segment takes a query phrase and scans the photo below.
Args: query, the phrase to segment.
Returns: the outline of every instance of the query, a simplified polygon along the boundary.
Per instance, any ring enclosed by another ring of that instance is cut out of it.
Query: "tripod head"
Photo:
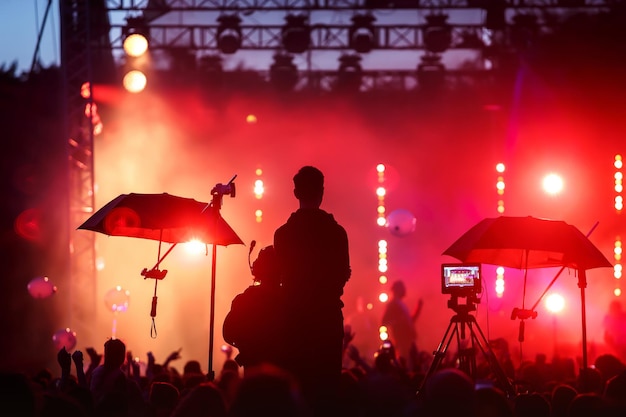
[[[464,317],[469,315],[469,313],[476,310],[476,304],[480,303],[480,299],[477,298],[476,295],[471,295],[463,296],[455,294],[452,294],[450,299],[447,304],[449,308],[453,310],[457,315]],[[463,304],[459,303],[459,298],[465,298],[465,303]]]

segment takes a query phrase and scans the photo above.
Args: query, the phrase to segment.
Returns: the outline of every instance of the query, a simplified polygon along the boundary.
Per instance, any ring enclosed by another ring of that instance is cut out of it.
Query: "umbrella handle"
[[[152,300],[151,311],[150,315],[152,318],[156,317],[157,307],[157,296],[153,296]]]
[[[154,294],[152,299],[151,310],[150,315],[152,319],[151,330],[150,332],[151,338],[155,339],[157,336],[156,324],[155,319],[157,312],[157,287],[158,281],[159,280],[155,279],[155,283]],[[164,271],[165,273],[168,271]]]

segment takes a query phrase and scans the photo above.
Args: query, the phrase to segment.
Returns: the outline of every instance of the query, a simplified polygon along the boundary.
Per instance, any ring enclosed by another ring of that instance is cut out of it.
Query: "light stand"
[[[459,295],[453,294],[447,305],[456,313],[452,318],[437,349],[434,353],[434,359],[421,384],[418,394],[423,388],[431,376],[439,369],[453,338],[457,341],[459,360],[459,369],[463,371],[473,379],[476,379],[476,348],[480,349],[496,379],[499,386],[509,397],[515,396],[515,388],[504,372],[475,318],[470,312],[476,309],[475,305],[477,301],[475,296],[467,296],[466,304],[458,304]],[[469,328],[470,338],[470,347],[463,348],[462,341],[466,339],[466,332]]]
[[[211,284],[210,307],[209,340],[208,355],[208,368],[207,377],[209,381],[215,380],[215,372],[213,368],[214,330],[215,312],[216,275],[217,242],[212,242],[212,249]],[[218,184],[211,191],[212,197],[212,201],[207,205],[203,211],[213,210],[214,214],[211,218],[215,220],[215,226],[212,230],[217,230],[217,223],[220,216],[219,212],[221,208],[224,195],[229,195],[234,198],[236,193],[235,185],[233,182],[236,177],[236,174],[226,185]]]

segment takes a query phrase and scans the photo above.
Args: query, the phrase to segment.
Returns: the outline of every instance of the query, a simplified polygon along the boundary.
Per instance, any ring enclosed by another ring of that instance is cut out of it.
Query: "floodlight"
[[[217,30],[217,45],[221,52],[225,54],[233,54],[241,47],[242,39],[242,34],[240,26],[241,18],[235,14],[223,14],[218,17],[219,26]]]
[[[282,44],[286,51],[292,53],[301,53],[305,51],[309,48],[310,42],[311,29],[308,23],[308,17],[305,15],[299,15],[289,14],[285,16],[286,23],[281,30],[282,38]]]

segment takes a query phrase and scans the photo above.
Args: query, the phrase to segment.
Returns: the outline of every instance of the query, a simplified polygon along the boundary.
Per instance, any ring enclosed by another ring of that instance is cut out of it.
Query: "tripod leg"
[[[432,362],[426,374],[423,379],[417,394],[422,390],[425,384],[428,380],[439,368],[445,356],[452,339],[456,334],[458,338],[458,332],[457,323],[452,319],[449,324],[439,345],[436,351],[434,351],[434,357]]]
[[[471,316],[472,318],[468,324],[473,339],[479,347],[483,354],[496,378],[497,382],[504,391],[509,397],[515,396],[515,388],[503,370],[480,327],[473,316]],[[474,327],[477,331],[477,334],[474,330]]]

